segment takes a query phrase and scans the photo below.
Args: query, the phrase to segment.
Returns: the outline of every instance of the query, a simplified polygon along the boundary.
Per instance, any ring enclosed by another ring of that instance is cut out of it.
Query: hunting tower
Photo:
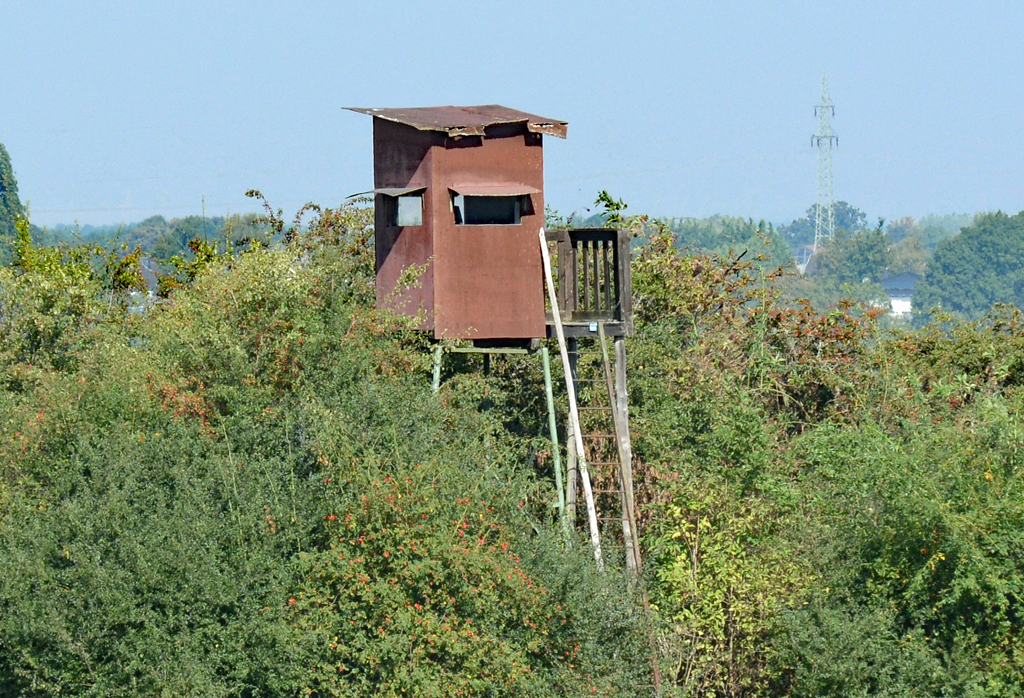
[[[424,312],[423,330],[431,330],[437,339],[534,339],[546,335],[544,288],[537,238],[544,221],[543,172],[543,135],[566,137],[567,123],[495,105],[383,109],[352,109],[373,116],[373,130],[377,304],[412,316]]]

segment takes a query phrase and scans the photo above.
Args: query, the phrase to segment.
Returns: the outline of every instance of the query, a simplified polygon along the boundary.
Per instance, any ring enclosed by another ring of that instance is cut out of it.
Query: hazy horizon
[[[203,214],[214,216],[258,210],[243,192],[255,187],[289,214],[308,201],[333,206],[372,183],[371,119],[342,107],[497,103],[569,121],[568,140],[546,138],[546,202],[565,215],[589,207],[601,188],[630,203],[630,210],[658,216],[703,217],[717,213],[785,223],[802,216],[816,198],[816,154],[810,143],[822,74],[827,72],[840,142],[834,157],[835,196],[865,211],[869,219],[1024,209],[1024,136],[1014,127],[1024,104],[1021,34],[1024,10],[1006,1],[962,10],[952,3],[862,3],[838,11],[813,2],[684,4],[528,2],[511,10],[506,6],[376,3],[370,12],[360,5],[311,2],[297,8],[229,2],[211,8],[199,3],[43,2],[6,7],[0,34],[6,64],[0,138],[10,153],[22,196],[36,224],[117,225],[160,214],[168,218]]]

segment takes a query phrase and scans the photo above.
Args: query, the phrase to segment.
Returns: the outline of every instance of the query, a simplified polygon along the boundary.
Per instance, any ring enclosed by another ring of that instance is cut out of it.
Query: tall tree
[[[877,282],[882,278],[888,265],[888,254],[889,240],[880,228],[866,229],[851,235],[845,228],[839,228],[834,238],[827,243],[817,264],[817,273],[832,278],[840,283],[859,283],[866,279]]]
[[[15,221],[25,217],[25,211],[18,194],[17,184],[9,155],[4,145],[0,142],[0,237],[13,237],[15,233]]]
[[[963,228],[959,236],[949,238],[939,243],[925,276],[915,290],[914,305],[926,311],[937,306],[971,319],[984,315],[995,302],[1012,303],[1024,308],[1024,211],[1012,217],[1002,212],[978,215],[973,225]]]
[[[810,245],[814,239],[815,221],[818,204],[816,203],[809,208],[805,217],[795,220],[787,226],[781,226],[778,231],[789,243],[791,247],[795,248],[802,245]],[[833,204],[836,228],[838,230],[842,229],[850,233],[856,233],[866,228],[866,214],[857,208],[844,201],[838,201]]]

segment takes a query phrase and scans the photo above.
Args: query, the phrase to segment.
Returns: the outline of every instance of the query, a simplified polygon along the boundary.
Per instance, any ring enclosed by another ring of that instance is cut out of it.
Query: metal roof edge
[[[549,135],[565,139],[567,135],[567,122],[549,119],[499,105],[482,105],[483,108],[504,109],[518,114],[513,117],[490,117],[487,124],[452,125],[431,125],[414,122],[395,113],[402,109],[353,107],[343,107],[343,109],[406,125],[421,131],[431,131],[445,133],[451,137],[484,136],[486,127],[507,124],[524,124],[529,132]],[[430,107],[414,107],[407,110],[424,110],[435,109]],[[466,107],[435,107],[439,109],[461,109]]]

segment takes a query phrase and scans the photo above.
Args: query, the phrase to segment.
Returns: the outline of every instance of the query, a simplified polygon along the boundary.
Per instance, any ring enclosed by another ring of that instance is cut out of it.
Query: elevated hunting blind
[[[373,132],[377,303],[410,315],[424,312],[423,330],[432,330],[436,339],[532,339],[546,336],[544,287],[537,238],[544,221],[543,168],[543,135],[565,137],[568,124],[496,105],[482,106],[352,110],[373,116]]]

